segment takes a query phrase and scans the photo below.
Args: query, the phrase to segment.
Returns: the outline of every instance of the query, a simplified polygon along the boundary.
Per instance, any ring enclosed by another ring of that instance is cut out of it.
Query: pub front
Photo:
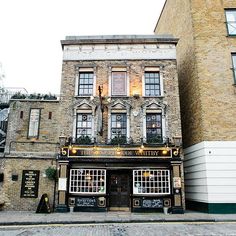
[[[137,211],[161,211],[165,208],[174,213],[183,212],[184,206],[183,169],[182,161],[183,157],[181,146],[181,129],[176,58],[176,45],[178,40],[170,36],[166,37],[155,35],[118,35],[114,36],[69,36],[62,40],[63,56],[60,109],[61,118],[59,124],[61,144],[57,163],[59,172],[58,191],[58,211],[66,211],[70,208],[74,211],[108,211],[112,210]]]
[[[99,146],[89,147],[73,145],[71,146],[64,146],[61,151],[58,162],[60,168],[59,189],[59,202],[61,195],[65,194],[65,201],[59,206],[59,210],[67,210],[70,208],[74,211],[121,211],[144,212],[152,211],[163,212],[163,208],[167,208],[169,212],[176,213],[183,213],[182,196],[182,190],[180,148],[178,147],[150,147],[146,146],[113,147],[107,147]]]

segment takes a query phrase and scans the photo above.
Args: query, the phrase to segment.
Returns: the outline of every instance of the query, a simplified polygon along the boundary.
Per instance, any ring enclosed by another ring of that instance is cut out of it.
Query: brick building
[[[60,100],[53,101],[45,100],[38,101],[20,100],[11,100],[10,112],[6,151],[3,160],[5,173],[2,190],[5,194],[6,209],[14,208],[19,202],[28,203],[28,208],[35,209],[41,194],[48,193],[51,204],[56,205],[56,211],[68,211],[69,207],[77,211],[97,211],[118,210],[141,211],[162,211],[163,207],[167,207],[174,213],[182,213],[184,208],[183,169],[182,165],[183,157],[181,150],[181,130],[177,73],[176,54],[176,48],[177,40],[170,36],[146,35],[130,35],[126,36],[82,36],[68,37],[61,41],[63,52],[63,58]],[[26,198],[18,193],[24,191],[23,171],[27,171],[39,176],[38,196],[30,195]],[[46,168],[57,165],[58,180],[55,185],[45,174]],[[18,181],[12,181],[13,175],[18,175]],[[27,209],[23,204],[18,208]]]
[[[235,159],[236,153],[236,99],[235,79],[236,57],[236,2],[233,0],[201,0],[192,1],[188,0],[167,0],[165,4],[155,29],[156,34],[170,33],[179,38],[177,49],[178,72],[180,91],[180,98],[183,133],[183,140],[185,159],[184,165],[185,171],[186,201],[187,207],[208,212],[236,212],[236,163]]]

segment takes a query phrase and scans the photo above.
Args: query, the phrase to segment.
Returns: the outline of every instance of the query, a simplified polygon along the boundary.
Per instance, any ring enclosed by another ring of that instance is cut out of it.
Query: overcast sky
[[[23,87],[31,93],[34,92],[46,93],[51,92],[56,94],[60,94],[61,64],[62,66],[62,53],[60,41],[69,35],[90,35],[137,34],[153,34],[154,29],[165,0],[66,0],[0,0],[0,59],[5,75],[4,83],[5,87]]]

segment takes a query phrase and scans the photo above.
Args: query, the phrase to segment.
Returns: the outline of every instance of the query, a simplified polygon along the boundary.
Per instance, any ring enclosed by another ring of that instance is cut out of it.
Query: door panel
[[[129,207],[130,205],[130,186],[129,181],[130,183],[130,177],[128,174],[120,173],[112,173],[110,176],[110,184],[109,199],[109,203],[110,207],[119,208],[125,207]]]

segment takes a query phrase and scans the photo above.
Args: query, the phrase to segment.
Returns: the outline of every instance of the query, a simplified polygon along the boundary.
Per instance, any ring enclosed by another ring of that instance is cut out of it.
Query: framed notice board
[[[21,193],[21,198],[37,198],[38,196],[39,177],[40,172],[39,170],[23,170],[22,176]]]

